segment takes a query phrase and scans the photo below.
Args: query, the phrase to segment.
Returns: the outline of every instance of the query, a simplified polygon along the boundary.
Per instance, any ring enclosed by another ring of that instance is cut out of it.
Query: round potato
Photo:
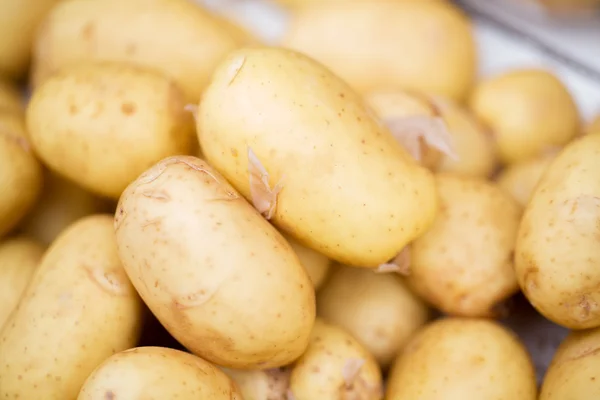
[[[388,131],[365,106],[362,98],[355,93],[341,80],[314,60],[293,51],[275,48],[249,48],[232,52],[218,68],[201,101],[197,129],[204,157],[218,170],[277,227],[297,239],[300,243],[344,264],[375,268],[396,256],[406,244],[426,231],[433,221],[437,210],[437,197],[433,178],[430,172],[417,164]]]
[[[15,86],[7,81],[0,80],[0,112],[18,113],[22,113],[24,110],[24,108],[22,100],[21,95]]]
[[[6,240],[0,243],[0,331],[11,312],[15,309],[41,258],[44,252],[44,247],[39,243],[31,239],[24,237],[19,237]]]
[[[412,293],[402,279],[395,274],[379,274],[363,269],[342,266],[334,271],[323,288],[318,292],[317,301],[318,315],[323,319],[343,328],[363,344],[383,368],[387,367],[412,334],[429,319],[429,310],[422,300]]]
[[[49,79],[35,91],[27,110],[27,122],[32,146],[43,161],[54,171],[72,180],[88,190],[107,197],[118,198],[127,185],[148,168],[163,158],[172,155],[187,154],[193,151],[194,135],[192,116],[184,110],[185,101],[181,93],[171,81],[154,71],[134,66],[110,63],[81,64],[67,69]]]
[[[102,400],[123,399],[132,400],[175,399],[188,400],[199,399],[222,400],[239,400],[243,399],[235,384],[221,371],[217,367],[194,355],[181,351],[167,348],[155,347],[139,347],[120,352],[109,357],[93,372],[85,382],[77,399],[82,400]]]
[[[379,400],[382,396],[382,389],[381,372],[375,359],[359,342],[343,329],[317,319],[311,337],[310,343],[306,351],[293,366],[290,379],[290,393],[294,400],[331,400],[346,399]]]
[[[600,328],[590,330],[580,331],[574,331],[563,341],[555,354],[551,364],[546,373],[541,389],[539,400],[591,400],[600,398],[600,378],[598,374],[600,367]]]
[[[307,346],[315,315],[315,301],[312,283],[293,250],[281,235],[217,172],[202,160],[189,156],[166,158],[144,173],[125,190],[116,209],[115,224],[120,257],[132,282],[149,308],[171,334],[193,353],[224,367],[244,369],[272,368],[288,364],[300,356]]]
[[[580,129],[579,114],[575,103],[567,89],[551,72],[537,69],[524,69],[510,71],[483,81],[476,87],[470,101],[470,107],[474,112],[493,132],[499,156],[503,162],[508,164],[526,160],[541,154],[552,147],[564,145],[577,135]]]
[[[222,369],[238,386],[244,400],[293,400],[288,397],[289,381],[291,369],[287,368],[277,368],[265,370],[240,370]]]
[[[319,289],[322,285],[327,277],[332,262],[325,256],[313,250],[302,245],[288,235],[283,234],[284,237],[288,242],[298,257],[300,262],[307,272],[314,286],[315,290]]]
[[[46,252],[35,274],[16,309],[11,315],[0,334],[0,398],[59,400],[75,398],[88,375],[102,362],[114,353],[134,346],[138,338],[141,325],[142,305],[137,294],[127,278],[118,256],[111,215],[94,215],[80,220],[67,229]]]
[[[600,207],[600,135],[593,134],[584,136],[570,143],[552,162],[538,184],[526,208],[520,226],[516,245],[515,264],[517,277],[522,290],[531,304],[547,318],[560,325],[573,329],[584,329],[600,326],[600,271],[598,267],[600,260],[600,249],[598,243]]]
[[[31,151],[27,139],[24,123],[20,115],[6,111],[0,111],[0,185],[3,189],[3,193],[0,197],[0,237],[12,230],[34,205],[41,191],[43,180],[43,174],[41,166]]]
[[[230,51],[245,44],[253,43],[255,39],[241,28],[212,14],[190,0],[102,0],[68,0],[54,8],[37,34],[33,57],[34,61],[33,80],[36,86],[53,73],[66,66],[83,61],[105,61],[128,62],[154,68],[175,80],[182,90],[187,101],[197,103],[202,91],[207,84],[215,66]]]
[[[323,63],[361,92],[388,87],[396,87],[417,90],[430,94],[442,95],[459,100],[465,98],[473,83],[476,70],[476,50],[470,21],[456,6],[444,1],[396,1],[375,0],[369,1],[319,3],[299,9],[292,17],[289,30],[283,42],[288,47],[304,53]]]
[[[537,392],[535,370],[526,350],[513,333],[493,321],[480,319],[447,318],[435,321],[428,325],[411,340],[397,359],[388,378],[386,400],[399,400],[414,399],[425,400],[458,399],[497,400],[504,399],[535,400]]]
[[[414,241],[411,247],[411,261],[408,282],[421,296],[443,312],[453,315],[472,317],[495,316],[495,306],[519,290],[513,267],[513,252],[521,211],[516,202],[495,185],[480,179],[463,177],[451,174],[440,174],[437,178],[437,184],[440,196],[441,210],[432,228],[425,234]]]

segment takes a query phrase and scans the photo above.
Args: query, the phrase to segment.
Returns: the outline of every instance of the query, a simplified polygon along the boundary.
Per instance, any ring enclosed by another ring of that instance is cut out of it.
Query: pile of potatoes
[[[91,400],[198,399],[227,400],[579,400],[600,398],[600,121],[585,123],[565,85],[550,71],[532,68],[512,70],[480,79],[472,23],[453,3],[439,0],[280,1],[289,7],[290,25],[278,45],[267,45],[249,30],[188,0],[0,0],[0,45],[0,379],[0,399]],[[519,292],[547,319],[574,332],[561,344],[540,388],[529,350],[499,319],[514,311],[507,304]],[[22,88],[31,92],[25,103]]]

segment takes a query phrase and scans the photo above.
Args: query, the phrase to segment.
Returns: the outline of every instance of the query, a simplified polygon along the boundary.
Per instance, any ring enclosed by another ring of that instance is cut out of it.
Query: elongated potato
[[[91,63],[66,69],[52,77],[35,91],[27,110],[27,122],[32,146],[43,161],[54,171],[63,175],[89,190],[104,196],[118,198],[127,185],[145,170],[163,158],[172,155],[187,154],[193,150],[194,138],[192,116],[184,110],[185,101],[181,93],[171,81],[154,71],[134,66],[111,63]]]
[[[21,113],[25,110],[22,102],[21,95],[13,84],[6,81],[0,80],[0,112],[7,111],[11,113]]]
[[[368,270],[342,266],[333,273],[319,292],[317,298],[317,308],[319,316],[325,320],[345,329],[364,345],[367,350],[373,355],[382,367],[387,367],[412,334],[426,322],[429,317],[429,311],[427,305],[409,290],[408,286],[395,274],[377,274]]]
[[[537,388],[534,368],[526,350],[513,333],[495,322],[482,319],[447,318],[433,322],[414,337],[397,359],[388,378],[386,400],[400,400],[413,399],[426,400],[459,399],[497,400],[503,399],[535,400]]]
[[[238,386],[244,400],[288,400],[289,381],[291,370],[287,368],[279,368],[263,370],[235,370],[222,368],[223,370]]]
[[[282,236],[217,172],[202,160],[189,156],[164,159],[143,174],[125,190],[118,205],[115,221],[119,253],[129,277],[148,307],[174,337],[195,354],[225,367],[245,369],[280,367],[291,362],[305,351],[315,316],[314,290],[311,281],[292,249]]]
[[[85,382],[77,399],[82,400],[94,400],[125,399],[130,400],[173,399],[190,400],[194,399],[227,400],[242,400],[243,398],[234,383],[221,371],[217,367],[194,355],[177,350],[158,347],[139,347],[120,352],[111,356],[96,369]]]
[[[433,226],[426,234],[414,241],[411,247],[411,269],[408,281],[418,294],[442,311],[453,315],[474,317],[493,316],[495,306],[519,290],[513,267],[513,253],[521,210],[514,200],[493,184],[479,179],[462,177],[451,174],[441,174],[436,178],[440,196],[441,210]]]
[[[288,235],[283,234],[284,237],[288,242],[298,257],[302,265],[305,269],[314,286],[315,290],[319,289],[322,285],[327,277],[332,262],[324,255],[302,245]]]
[[[584,329],[600,326],[600,272],[597,267],[600,262],[600,248],[597,241],[600,230],[597,222],[600,214],[600,135],[586,135],[568,145],[549,166],[534,192],[522,218],[517,240],[515,266],[518,281],[524,293],[533,306],[547,318],[556,323],[572,329]]]
[[[34,63],[33,80],[36,86],[57,70],[81,61],[105,61],[128,62],[154,68],[175,80],[189,102],[197,102],[217,63],[229,52],[242,45],[254,42],[254,38],[241,28],[210,13],[194,2],[186,0],[104,0],[99,2],[94,0],[68,0],[54,8],[38,33],[34,49]]]
[[[329,400],[348,399],[377,400],[381,399],[382,391],[381,373],[376,361],[370,353],[354,338],[342,328],[329,324],[317,318],[311,337],[310,343],[305,353],[297,360],[292,369],[290,380],[290,391],[294,400]]]
[[[15,309],[41,258],[44,252],[44,247],[39,243],[27,237],[10,238],[0,243],[0,331],[11,312]]]
[[[301,8],[293,15],[289,30],[283,42],[285,46],[300,51],[323,63],[361,92],[388,87],[396,87],[417,90],[430,94],[442,95],[459,100],[465,97],[473,84],[476,68],[476,51],[470,21],[451,2],[437,1],[400,1],[372,0],[366,1],[320,3]]]
[[[59,400],[75,398],[88,375],[102,362],[113,353],[135,346],[141,324],[141,303],[122,268],[117,252],[111,215],[94,215],[81,220],[67,229],[46,252],[33,278],[16,309],[11,315],[0,334],[0,398]]]
[[[318,63],[303,55],[289,50],[273,48],[248,48],[231,53],[218,68],[201,101],[197,129],[204,156],[218,170],[248,199],[254,199],[254,203],[277,227],[291,235],[304,245],[345,264],[366,267],[376,267],[396,256],[406,244],[426,231],[437,213],[437,198],[431,173],[416,163],[387,130],[373,117],[360,98],[342,81]],[[267,189],[264,184],[265,179],[270,183]]]

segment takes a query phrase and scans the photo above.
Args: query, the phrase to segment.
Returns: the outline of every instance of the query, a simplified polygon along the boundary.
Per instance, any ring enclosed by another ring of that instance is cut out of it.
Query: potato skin
[[[202,359],[186,352],[167,348],[155,347],[137,347],[113,355],[103,362],[88,378],[79,393],[78,400],[95,400],[118,399],[142,400],[177,399],[187,400],[198,399],[225,400],[239,400],[243,399],[235,384],[221,371],[217,367]]]
[[[6,240],[0,243],[0,331],[11,312],[15,309],[33,274],[45,250],[43,245],[27,237],[14,237]]]
[[[186,154],[192,151],[194,139],[192,116],[184,110],[185,100],[175,84],[157,72],[135,66],[103,62],[103,63],[82,64],[66,69],[49,79],[35,91],[27,110],[27,124],[32,145],[36,152],[48,167],[99,195],[118,198],[127,185],[145,170],[163,158],[171,155]]]
[[[315,289],[318,290],[324,283],[328,275],[331,265],[331,261],[325,256],[311,249],[304,246],[288,235],[286,234],[282,234],[283,236],[288,242],[298,257],[302,265],[305,269]]]
[[[16,87],[12,83],[0,79],[0,112],[6,112],[18,114],[24,112],[24,107],[22,102],[21,95]]]
[[[431,400],[467,399],[490,400],[508,399],[535,400],[537,391],[535,371],[528,353],[513,333],[491,320],[479,319],[446,318],[433,322],[425,327],[414,337],[397,359],[388,378],[386,400],[403,400],[408,399]]]
[[[284,238],[214,170],[205,161],[189,156],[164,159],[143,174],[125,190],[118,205],[115,220],[119,252],[129,277],[149,308],[171,334],[189,350],[207,360],[226,367],[243,369],[270,368],[288,364],[302,354],[307,345],[315,316],[314,290],[309,278],[294,252]]]
[[[231,23],[211,14],[194,2],[185,0],[104,0],[99,2],[94,0],[67,0],[54,8],[37,34],[33,57],[34,61],[33,82],[37,86],[55,72],[71,64],[84,61],[104,61],[127,62],[154,68],[175,80],[189,102],[197,102],[215,66],[226,54],[238,47],[255,41],[249,33]]]
[[[102,361],[114,353],[134,346],[138,338],[141,325],[142,305],[122,268],[116,249],[112,219],[110,215],[94,215],[80,220],[65,231],[47,251],[17,308],[11,315],[0,334],[0,398],[11,398],[61,400],[75,398],[86,378]]]
[[[269,174],[271,187],[282,181],[283,188],[277,197],[277,206],[271,221],[280,229],[291,235],[301,243],[337,261],[356,266],[376,267],[396,256],[406,243],[423,233],[432,222],[437,211],[437,199],[433,179],[429,171],[417,165],[410,156],[364,105],[363,100],[342,81],[314,60],[293,51],[275,48],[247,48],[231,53],[218,68],[201,101],[197,129],[204,156],[218,170],[246,197],[250,199],[248,148],[252,149]]]
[[[263,370],[235,370],[222,368],[223,370],[237,385],[244,400],[289,400],[288,395],[289,382],[291,370],[287,367]]]
[[[513,253],[521,212],[516,202],[492,183],[479,179],[463,177],[452,174],[439,174],[436,179],[440,198],[440,213],[431,229],[425,234],[414,241],[411,247],[411,269],[408,281],[418,294],[442,311],[452,315],[474,317],[493,316],[495,306],[519,290],[513,267]]]
[[[573,329],[584,329],[600,326],[600,275],[597,266],[600,261],[600,249],[597,244],[599,229],[597,222],[600,214],[600,136],[593,134],[577,139],[564,148],[549,166],[534,192],[522,218],[516,245],[515,269],[520,286],[530,303],[547,318],[560,325]]]

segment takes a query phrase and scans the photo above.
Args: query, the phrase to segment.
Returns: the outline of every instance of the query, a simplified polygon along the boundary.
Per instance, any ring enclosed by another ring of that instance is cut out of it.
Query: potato
[[[13,238],[8,239],[0,243],[0,331],[11,313],[16,307],[40,260],[44,252],[44,247],[36,241],[26,237]]]
[[[4,39],[0,41],[0,76],[13,79],[20,78],[24,76],[29,64],[32,45],[37,28],[44,17],[53,6],[61,0],[1,0],[0,5],[0,37]]]
[[[600,353],[598,349],[600,345],[600,327],[591,330],[579,331],[573,331],[560,345],[546,373],[541,389],[539,400],[591,400],[600,398],[600,378],[598,374],[600,367]]]
[[[470,100],[470,107],[474,112],[493,132],[500,159],[507,164],[523,161],[541,154],[552,147],[564,145],[577,135],[580,129],[580,122],[577,107],[566,87],[551,72],[539,69],[520,69],[507,72],[483,81],[477,85]]]
[[[451,399],[504,400],[514,399],[525,400],[535,400],[537,391],[535,371],[527,351],[512,332],[492,321],[480,319],[447,318],[432,322],[413,338],[397,359],[389,376],[385,400],[404,400],[408,399],[431,400]]]
[[[520,162],[507,166],[499,175],[497,179],[498,186],[511,196],[523,207],[527,205],[535,188],[545,171],[556,156],[556,152],[551,152]]]
[[[284,234],[283,236],[288,242],[298,257],[302,265],[305,269],[316,291],[321,287],[327,277],[332,262],[325,256],[313,250],[302,245],[288,235]]]
[[[429,171],[419,166],[384,127],[376,120],[364,105],[363,100],[342,81],[318,63],[303,55],[289,50],[273,48],[248,48],[231,53],[218,68],[201,101],[197,123],[200,143],[207,161],[217,169],[274,224],[304,245],[345,264],[367,267],[376,267],[394,257],[409,242],[427,230],[437,213],[437,198],[433,179]]]
[[[377,274],[368,270],[342,266],[332,273],[326,284],[319,292],[317,298],[318,315],[325,320],[345,329],[364,345],[383,368],[387,367],[412,334],[428,320],[429,314],[428,308],[407,286],[396,274]]]
[[[361,344],[343,329],[317,319],[311,337],[310,343],[305,353],[297,361],[292,369],[290,380],[290,391],[294,400],[329,400],[348,399],[377,400],[381,399],[382,391],[381,373],[375,359]]]
[[[170,155],[187,154],[193,150],[194,137],[192,116],[184,110],[185,102],[181,93],[171,81],[154,71],[134,66],[111,63],[95,63],[80,65],[66,69],[51,78],[35,91],[27,110],[27,120],[32,146],[43,161],[54,171],[72,180],[88,190],[103,196],[118,198],[125,187],[145,170],[163,158]]]
[[[292,400],[287,397],[289,386],[290,368],[276,368],[265,370],[242,370],[222,369],[238,386],[244,400]]]
[[[87,377],[101,362],[114,353],[134,346],[139,335],[142,307],[140,300],[127,278],[118,257],[111,215],[94,215],[78,221],[61,234],[45,254],[18,306],[7,321],[0,335],[0,398],[7,398],[57,400],[74,399]]]
[[[411,261],[408,282],[421,296],[443,312],[453,315],[472,317],[495,316],[495,306],[519,290],[513,267],[513,253],[521,210],[514,200],[493,184],[480,179],[463,177],[451,174],[440,174],[437,178],[437,184],[440,195],[441,211],[431,229],[425,234],[413,242],[410,253]]]
[[[78,400],[97,400],[120,399],[136,400],[173,399],[189,400],[196,399],[225,400],[242,400],[243,398],[234,383],[222,372],[215,366],[196,356],[179,350],[157,347],[139,347],[120,352],[111,356],[100,365],[88,378],[79,393]]]
[[[599,113],[588,125],[586,131],[588,133],[600,133],[600,115]]]
[[[315,315],[314,289],[309,278],[293,250],[281,235],[214,170],[205,161],[189,156],[164,159],[143,174],[125,190],[120,200],[115,218],[115,226],[121,259],[132,282],[149,308],[171,334],[188,349],[201,357],[225,367],[242,369],[271,368],[288,364],[301,355],[307,346]]]
[[[0,185],[3,189],[3,193],[0,197],[0,237],[11,231],[34,205],[41,191],[43,182],[42,177],[42,168],[30,149],[23,120],[20,115],[6,111],[0,111]]]
[[[522,218],[516,245],[515,270],[521,288],[531,304],[547,318],[560,325],[573,329],[584,329],[600,326],[600,274],[597,267],[600,262],[600,248],[597,243],[599,231],[597,221],[600,216],[600,135],[586,135],[570,144],[551,163],[536,188]]]
[[[33,82],[38,85],[54,72],[68,65],[83,61],[107,61],[128,62],[154,68],[175,80],[189,102],[197,102],[217,63],[230,51],[245,44],[253,43],[255,39],[241,28],[212,14],[193,2],[186,0],[102,0],[69,0],[55,7],[38,33],[34,49],[34,61]]]
[[[283,41],[286,46],[304,53],[323,63],[361,92],[388,87],[397,87],[422,91],[429,94],[443,95],[458,100],[464,99],[473,84],[476,70],[476,50],[470,21],[456,6],[444,1],[396,1],[375,0],[370,1],[318,3],[311,7],[304,7],[296,12],[291,19],[289,31]]]
[[[18,113],[22,113],[24,109],[21,97],[21,95],[15,86],[7,81],[0,80],[0,112],[6,112],[18,114]]]

